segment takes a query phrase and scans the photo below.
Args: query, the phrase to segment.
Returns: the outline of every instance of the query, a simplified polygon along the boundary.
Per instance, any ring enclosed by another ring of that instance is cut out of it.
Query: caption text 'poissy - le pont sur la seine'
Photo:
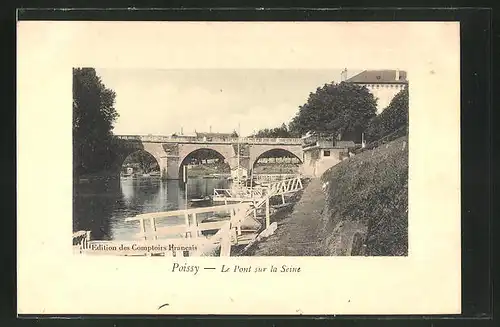
[[[217,270],[222,273],[264,273],[268,272],[273,273],[301,273],[301,268],[299,267],[287,265],[276,266],[272,265],[265,267],[266,266],[238,265],[224,265],[224,264],[218,268],[212,267],[204,267],[203,270]],[[197,275],[201,269],[201,267],[197,265],[190,265],[186,264],[173,263],[172,272],[177,273],[191,273]]]

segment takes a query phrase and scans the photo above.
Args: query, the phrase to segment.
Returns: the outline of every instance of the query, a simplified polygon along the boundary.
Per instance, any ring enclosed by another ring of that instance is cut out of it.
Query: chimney
[[[347,72],[348,74],[347,68],[343,68],[345,69],[341,72],[341,81],[346,81],[347,79]]]
[[[212,127],[210,124],[209,128],[209,132],[212,133]]]
[[[396,71],[396,73],[395,80],[398,81],[399,81],[400,77],[400,72],[398,68]]]

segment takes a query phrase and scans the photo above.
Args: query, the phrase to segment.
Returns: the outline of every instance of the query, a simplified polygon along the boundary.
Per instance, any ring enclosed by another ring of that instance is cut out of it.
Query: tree
[[[158,163],[154,157],[150,154],[145,151],[140,150],[131,154],[125,159],[124,164],[124,165],[128,163],[131,164],[137,164],[140,168],[143,174],[144,173],[149,173],[154,170],[159,171],[159,167]]]
[[[270,129],[268,128],[262,129],[258,131],[254,136],[253,134],[254,137],[265,138],[285,138],[292,137],[289,130],[287,126],[284,122],[280,127]]]
[[[105,87],[100,78],[96,73],[95,69],[91,68],[75,68],[73,71],[73,136],[74,172],[77,176],[82,173],[95,172],[110,168],[112,159],[112,136],[113,125],[118,116],[114,106],[116,96],[114,91]]]
[[[331,83],[317,89],[315,93],[311,93],[306,103],[299,108],[299,111],[290,124],[290,128],[293,135],[302,135],[310,131],[315,133],[333,135],[353,133],[360,134],[367,127],[368,123],[376,114],[376,101],[374,97],[367,88],[355,84],[344,82],[339,84]]]
[[[366,132],[366,138],[369,142],[377,140],[396,131],[404,126],[408,126],[408,116],[409,94],[407,86],[397,94],[396,94],[387,107],[383,110],[381,114],[373,118],[370,122]]]

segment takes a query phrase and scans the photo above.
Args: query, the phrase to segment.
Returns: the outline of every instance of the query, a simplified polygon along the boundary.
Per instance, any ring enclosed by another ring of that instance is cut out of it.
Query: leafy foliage
[[[123,164],[124,166],[128,164],[137,164],[143,173],[149,173],[153,171],[160,171],[159,165],[155,158],[150,154],[145,151],[139,150],[129,155],[125,160]]]
[[[283,138],[294,137],[290,131],[285,123],[283,123],[280,127],[269,129],[267,128],[259,130],[254,136],[253,134],[254,137],[263,138]]]
[[[95,69],[91,68],[75,68],[73,72],[73,157],[74,173],[78,174],[94,172],[107,169],[111,166],[112,159],[112,135],[113,125],[118,116],[114,106],[116,96],[114,91],[105,87],[100,78],[96,73]]]
[[[339,84],[331,83],[317,89],[315,93],[310,94],[306,104],[300,107],[299,111],[290,124],[290,128],[294,134],[302,135],[310,131],[312,132],[337,135],[342,135],[356,132],[360,134],[368,125],[368,122],[376,115],[376,101],[374,97],[367,88],[351,83],[342,82]]]
[[[213,159],[217,159],[219,162],[224,163],[225,159],[221,154],[216,151],[211,149],[202,148],[194,151],[188,155],[185,159],[187,163],[200,164],[207,160]]]
[[[388,106],[384,109],[382,113],[371,120],[366,131],[366,138],[369,142],[377,140],[395,131],[404,126],[408,126],[408,113],[409,93],[407,87],[402,90],[393,98]]]

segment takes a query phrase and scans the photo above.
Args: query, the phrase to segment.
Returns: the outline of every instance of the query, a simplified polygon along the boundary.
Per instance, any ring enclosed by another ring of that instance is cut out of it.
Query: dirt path
[[[293,211],[287,215],[284,219],[278,221],[278,228],[274,234],[249,250],[245,255],[260,256],[318,256],[323,255],[320,246],[320,237],[323,226],[322,212],[325,205],[325,195],[321,188],[322,183],[319,178],[310,181],[306,187],[299,202],[295,205]]]

